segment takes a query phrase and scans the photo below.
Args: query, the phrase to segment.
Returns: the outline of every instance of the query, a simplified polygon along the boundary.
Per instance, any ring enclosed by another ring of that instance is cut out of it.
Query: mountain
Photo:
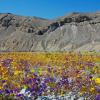
[[[95,51],[99,52],[100,50],[100,14],[99,12],[95,13],[82,13],[74,12],[54,20],[50,20],[42,18],[36,17],[29,17],[14,15],[10,13],[5,14],[5,13],[0,14],[0,51],[9,51],[7,52],[14,51],[29,51],[33,52],[38,51]]]

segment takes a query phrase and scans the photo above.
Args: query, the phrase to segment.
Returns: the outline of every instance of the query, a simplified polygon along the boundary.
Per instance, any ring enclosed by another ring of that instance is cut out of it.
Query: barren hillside
[[[72,13],[68,15],[61,17],[55,20],[49,20],[41,18],[35,17],[29,17],[17,16],[9,13],[7,14],[0,14],[0,51],[73,51],[71,50],[78,51],[95,51],[99,52],[100,50],[100,13]]]

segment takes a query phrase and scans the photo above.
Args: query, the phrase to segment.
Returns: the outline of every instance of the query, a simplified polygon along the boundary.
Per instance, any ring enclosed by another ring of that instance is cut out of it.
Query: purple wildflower
[[[68,78],[62,78],[61,83],[64,84],[68,84],[69,82],[68,83]]]
[[[8,67],[9,65],[13,60],[11,59],[7,59],[2,61],[3,66]]]
[[[100,94],[100,87],[98,85],[96,88],[97,92],[99,92]]]
[[[17,94],[16,97],[21,97],[23,95],[21,94]]]
[[[98,94],[95,99],[96,100],[100,100],[100,94]]]
[[[5,83],[7,81],[3,80],[2,79],[2,83]]]

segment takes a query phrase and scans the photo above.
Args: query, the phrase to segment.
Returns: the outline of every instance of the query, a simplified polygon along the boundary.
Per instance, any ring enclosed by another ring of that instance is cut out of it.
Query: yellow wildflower
[[[92,86],[90,89],[90,92],[93,92],[95,90]]]
[[[100,78],[95,78],[95,83],[100,84]]]
[[[33,69],[31,69],[31,72],[34,73],[36,71]]]

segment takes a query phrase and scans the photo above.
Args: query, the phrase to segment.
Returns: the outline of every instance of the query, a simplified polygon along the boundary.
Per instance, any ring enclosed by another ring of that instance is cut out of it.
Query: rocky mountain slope
[[[49,20],[41,18],[35,17],[29,17],[17,16],[9,13],[7,14],[0,14],[0,51],[95,51],[99,52],[100,50],[100,14],[99,12],[97,13],[72,13],[68,15],[61,17],[55,20]]]

